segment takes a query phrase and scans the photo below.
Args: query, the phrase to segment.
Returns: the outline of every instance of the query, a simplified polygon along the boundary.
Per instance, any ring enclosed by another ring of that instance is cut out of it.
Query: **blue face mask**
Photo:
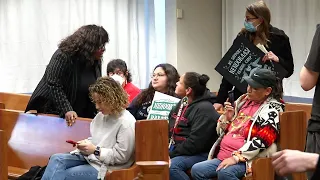
[[[257,30],[257,28],[252,24],[254,23],[250,22],[244,21],[244,26],[247,31],[252,32],[256,32]]]

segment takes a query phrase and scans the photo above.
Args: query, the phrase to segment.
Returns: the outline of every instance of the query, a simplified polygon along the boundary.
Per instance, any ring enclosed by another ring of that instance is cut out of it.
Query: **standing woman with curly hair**
[[[109,42],[109,37],[107,32],[103,27],[94,25],[87,25],[81,27],[71,35],[62,40],[47,66],[45,73],[41,80],[34,91],[27,106],[26,111],[35,110],[39,113],[56,114],[66,119],[68,125],[72,125],[77,117],[93,118],[96,113],[96,110],[93,103],[90,101],[88,87],[96,81],[101,75],[101,66],[102,56],[105,50],[105,44]]]
[[[151,81],[148,88],[143,90],[131,103],[127,109],[136,119],[137,120],[142,120],[147,118],[148,114],[155,92],[156,91],[167,94],[171,96],[176,96],[175,91],[176,86],[176,82],[178,82],[180,77],[175,67],[170,64],[166,63],[164,64],[160,64],[155,67],[152,75],[151,76]]]
[[[91,137],[77,142],[76,149],[70,153],[54,154],[50,159],[44,174],[41,180],[90,180],[103,179],[107,170],[111,170],[128,168],[133,164],[134,160],[135,130],[135,119],[126,109],[128,102],[128,97],[122,86],[110,77],[101,77],[89,89],[91,98],[99,112],[92,121],[90,125],[90,131]]]

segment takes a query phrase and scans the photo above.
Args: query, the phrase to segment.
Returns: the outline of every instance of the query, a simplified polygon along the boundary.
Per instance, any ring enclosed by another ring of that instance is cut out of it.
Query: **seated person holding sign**
[[[174,180],[189,179],[189,178],[185,171],[191,168],[195,163],[203,161],[207,159],[208,153],[211,147],[218,137],[216,133],[212,130],[216,128],[218,118],[220,116],[212,106],[216,99],[215,95],[210,92],[206,87],[206,84],[209,79],[208,75],[203,75],[193,72],[188,72],[181,76],[175,91],[178,96],[184,97],[171,111],[169,115],[170,132],[169,155],[171,159],[170,162],[170,180]]]
[[[281,30],[275,27],[270,24],[271,16],[269,9],[263,1],[259,1],[253,3],[246,7],[246,10],[244,23],[244,27],[237,36],[243,36],[251,42],[258,47],[265,47],[261,49],[266,53],[262,60],[264,62],[269,61],[273,61],[274,63],[278,63],[288,72],[285,77],[288,78],[293,74],[294,67],[292,54],[289,39],[287,35]],[[217,99],[218,102],[214,104],[214,108],[218,110],[223,107],[223,103],[227,100],[228,96],[227,92],[231,90],[234,86],[225,78],[223,78],[218,92]],[[239,89],[235,88],[234,92],[235,100],[245,92],[241,92]]]
[[[156,91],[172,96],[176,96],[175,94],[176,82],[179,81],[179,75],[175,67],[170,64],[165,63],[167,64],[160,64],[155,67],[153,72],[151,76],[151,81],[148,88],[144,90],[132,101],[127,109],[136,119],[136,120],[140,120],[147,119],[150,108],[154,97],[155,91]]]
[[[193,180],[211,179],[217,176],[219,180],[236,180],[241,178],[247,173],[251,173],[251,164],[254,159],[258,157],[268,157],[277,150],[275,142],[279,135],[279,112],[283,111],[285,105],[281,102],[282,94],[282,86],[279,80],[272,71],[265,69],[257,69],[244,79],[248,82],[247,93],[238,98],[233,107],[229,102],[225,102],[225,114],[220,117],[218,122],[217,131],[220,136],[218,140],[212,148],[209,155],[209,160],[195,164],[192,168],[191,172]],[[216,152],[218,152],[216,157]]]
[[[54,154],[50,159],[42,179],[45,180],[59,180],[63,179],[72,180],[80,180],[84,179],[89,180],[103,179],[107,170],[128,168],[133,164],[134,160],[135,130],[135,118],[126,110],[128,99],[127,93],[123,89],[116,81],[109,77],[104,77],[98,79],[89,89],[91,98],[99,112],[92,121],[90,126],[91,138],[79,141],[76,144],[77,149],[69,154]]]

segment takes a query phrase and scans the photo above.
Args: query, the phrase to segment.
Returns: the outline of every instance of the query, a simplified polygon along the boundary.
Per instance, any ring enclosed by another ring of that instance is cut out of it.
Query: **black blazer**
[[[27,106],[25,111],[33,110],[37,110],[38,113],[47,113],[60,115],[60,117],[64,117],[65,113],[69,111],[73,111],[73,107],[76,99],[78,86],[80,82],[81,72],[82,67],[84,63],[80,63],[85,61],[84,57],[76,56],[71,57],[65,53],[58,49],[53,55],[47,67],[44,75],[34,91]],[[101,62],[96,62],[94,66],[96,78],[101,77]]]
[[[288,78],[293,74],[294,68],[293,58],[290,44],[289,39],[289,38],[285,33],[284,31],[272,26],[270,26],[269,42],[267,43],[268,47],[265,48],[269,51],[271,51],[276,55],[277,55],[279,59],[279,64],[289,73],[284,77]],[[228,96],[228,92],[232,89],[233,85],[230,83],[224,78],[223,78],[218,92],[217,101],[218,103],[222,104],[227,100]],[[234,98],[235,100],[241,96],[243,94],[247,92],[242,92],[236,88],[235,87],[234,94]],[[243,35],[248,38],[249,38],[249,33],[245,33],[247,34],[240,34],[238,35]]]

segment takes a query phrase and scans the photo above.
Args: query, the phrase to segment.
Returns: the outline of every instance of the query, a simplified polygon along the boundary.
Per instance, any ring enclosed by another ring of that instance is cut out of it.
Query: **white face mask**
[[[125,81],[125,79],[119,75],[117,74],[115,74],[111,76],[112,78],[122,86]]]

